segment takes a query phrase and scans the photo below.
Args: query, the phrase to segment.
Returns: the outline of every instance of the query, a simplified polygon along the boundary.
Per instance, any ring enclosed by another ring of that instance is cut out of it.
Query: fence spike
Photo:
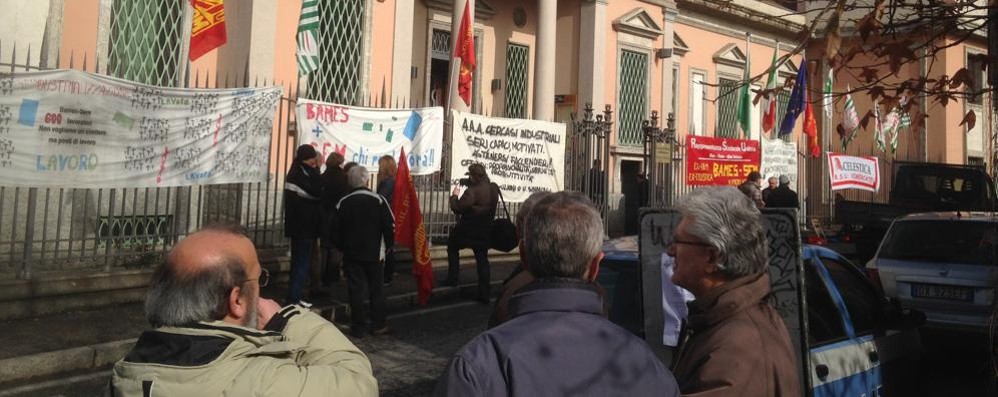
[[[381,107],[385,107],[386,101],[387,103],[386,96],[387,93],[386,88],[386,77],[383,77],[381,92]]]
[[[31,45],[30,42],[27,48],[27,52],[24,65],[25,71],[26,71],[30,70],[29,66],[31,63]],[[14,59],[12,59],[12,63],[17,61]]]
[[[71,69],[75,68],[74,67],[75,54],[75,50],[73,50],[71,49],[68,68]]]
[[[243,87],[245,87],[249,85],[250,72],[250,61],[249,56],[248,54],[246,59],[243,73],[244,77],[243,83]]]
[[[88,53],[84,53],[84,55],[82,65],[82,70],[84,71],[88,71],[87,64],[88,66]]]
[[[93,72],[96,73],[100,73],[100,57],[95,56],[95,59],[94,64],[95,64]]]

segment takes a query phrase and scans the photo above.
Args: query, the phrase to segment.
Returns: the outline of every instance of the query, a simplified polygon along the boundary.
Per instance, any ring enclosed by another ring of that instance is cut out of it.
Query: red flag
[[[812,157],[816,157],[820,156],[821,150],[818,140],[818,135],[815,118],[813,112],[813,108],[811,102],[807,100],[807,96],[805,93],[805,100],[806,104],[805,106],[803,131],[808,137],[809,149]]]
[[[470,1],[466,0],[465,7],[461,22],[459,34],[455,41],[454,58],[461,59],[458,81],[458,92],[460,97],[468,108],[471,106],[472,96],[472,81],[473,73],[476,67],[476,61],[474,47],[474,39],[472,27],[471,8]]]
[[[406,155],[403,148],[400,155],[392,206],[396,224],[395,231],[395,244],[408,247],[412,251],[413,261],[413,275],[417,282],[418,298],[420,305],[426,305],[433,287],[433,272],[426,231],[420,209],[417,194],[410,173]]]
[[[192,22],[192,31],[190,40],[189,59],[193,61],[210,51],[226,43],[227,39],[225,21],[223,0],[191,0],[193,9]]]

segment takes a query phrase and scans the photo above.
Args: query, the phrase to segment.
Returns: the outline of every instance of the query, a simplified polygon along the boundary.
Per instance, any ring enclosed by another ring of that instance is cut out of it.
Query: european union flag
[[[788,134],[791,134],[796,123],[797,118],[804,111],[806,98],[805,94],[806,88],[806,67],[807,63],[806,59],[802,58],[801,66],[800,66],[784,118],[779,129],[779,136],[782,137]]]

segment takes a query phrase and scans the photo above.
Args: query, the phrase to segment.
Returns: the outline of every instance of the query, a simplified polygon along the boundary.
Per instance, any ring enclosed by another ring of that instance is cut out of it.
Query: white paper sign
[[[497,118],[453,111],[453,136],[452,147],[453,159],[451,169],[452,183],[456,184],[459,178],[463,178],[469,165],[475,163],[483,164],[491,180],[500,186],[505,200],[509,202],[522,202],[534,191],[562,191],[564,178],[565,124],[532,120]]]
[[[185,89],[150,86],[101,75],[72,70],[50,70],[8,74],[0,72],[0,185],[47,187],[160,187],[267,181],[274,115],[281,92],[280,87],[228,89]]]
[[[879,190],[880,185],[879,170],[879,160],[875,157],[862,157],[839,154],[829,152],[828,157],[831,181],[831,190],[856,189],[871,191],[875,192]]]
[[[416,175],[430,174],[440,170],[443,133],[443,107],[408,109],[386,109],[353,107],[302,99],[297,102],[298,143],[313,145],[324,159],[334,151],[343,154],[347,162],[355,162],[366,167],[372,172],[378,172],[378,161],[381,156],[391,155],[398,161],[401,149],[405,148],[411,174]]]
[[[675,347],[678,346],[682,322],[688,317],[688,308],[687,303],[692,302],[695,298],[690,292],[674,284],[671,279],[674,272],[675,259],[667,254],[662,254],[661,261],[662,287],[663,327],[663,345]]]
[[[762,152],[760,172],[763,176],[764,180],[774,177],[778,178],[782,175],[786,175],[791,179],[791,184],[796,183],[798,175],[798,155],[796,143],[784,141],[780,139],[763,139],[761,143],[762,148]]]

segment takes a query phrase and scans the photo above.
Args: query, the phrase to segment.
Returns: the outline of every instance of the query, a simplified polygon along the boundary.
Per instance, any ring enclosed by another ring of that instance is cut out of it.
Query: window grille
[[[717,124],[715,136],[729,138],[740,138],[737,116],[738,109],[738,95],[739,81],[730,79],[719,78],[718,98],[716,102],[717,112]]]
[[[309,74],[307,96],[311,99],[327,102],[355,105],[360,103],[362,83],[361,79],[364,55],[364,23],[366,0],[319,0],[319,14],[318,44],[319,52],[319,69]]]
[[[648,58],[647,54],[624,50],[620,54],[620,63],[619,77],[620,81],[618,115],[618,144],[635,146],[643,143],[642,121],[647,117],[647,108]]]
[[[185,8],[189,2],[170,0],[114,0],[110,20],[109,50],[107,74],[141,83],[164,86],[178,86],[184,73],[183,47],[187,41],[184,29],[190,29],[184,22]]]
[[[527,118],[527,88],[529,57],[529,47],[510,43],[507,48],[506,76],[505,99],[505,117],[514,118]]]

